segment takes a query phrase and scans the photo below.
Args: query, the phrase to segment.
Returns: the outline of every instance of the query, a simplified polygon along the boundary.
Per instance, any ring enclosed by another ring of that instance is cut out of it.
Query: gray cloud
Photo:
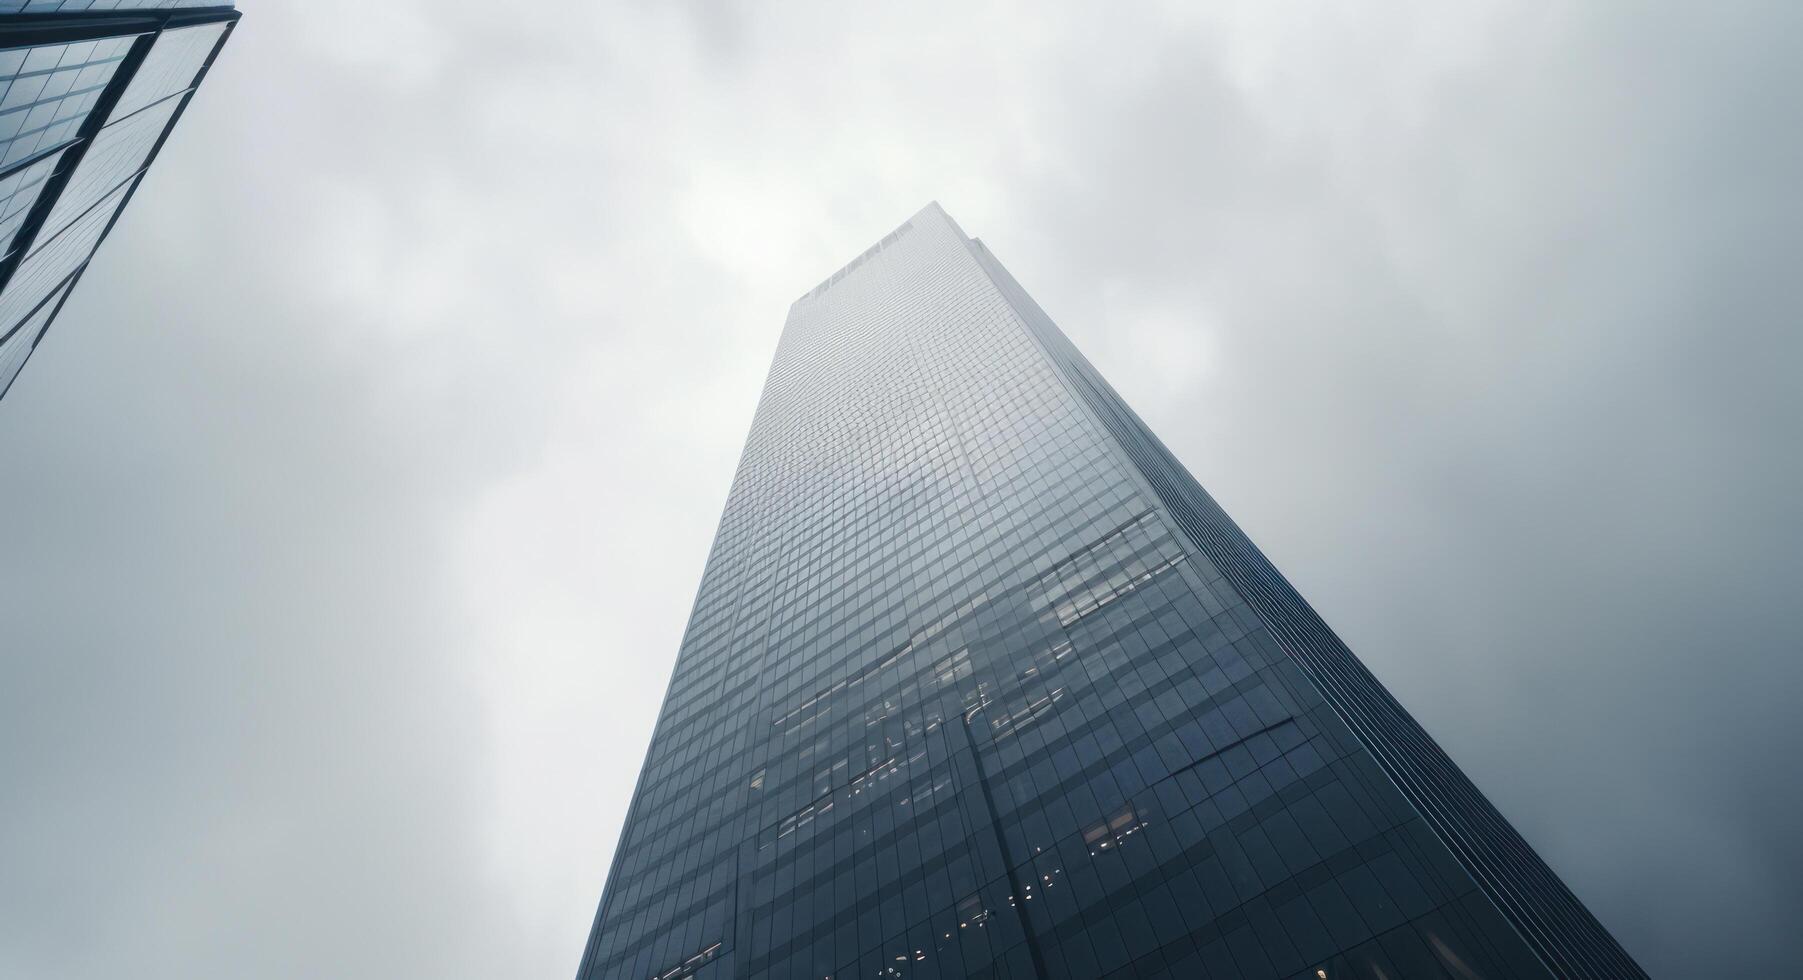
[[[572,974],[723,496],[787,303],[932,197],[982,237],[1655,976],[1782,973],[1788,924],[1803,916],[1794,770],[1799,521],[1797,280],[1803,140],[1786,111],[1803,75],[1798,12],[1782,3],[1685,8],[1426,4],[1357,11],[1178,6],[1094,16],[1070,11],[536,5],[534,18],[502,17],[490,3],[257,3],[85,283],[0,411],[0,511],[13,516],[0,564],[7,684],[0,687],[0,974],[28,976],[566,976]]]

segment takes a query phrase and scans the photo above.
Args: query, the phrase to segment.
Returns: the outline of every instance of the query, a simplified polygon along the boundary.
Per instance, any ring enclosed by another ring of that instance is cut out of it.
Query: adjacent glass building
[[[793,304],[725,509],[581,967],[582,980],[709,978],[1192,977],[1224,978],[1643,977],[1638,966],[1233,524],[983,246],[932,204]]]
[[[8,391],[132,194],[240,16],[227,4],[175,0],[0,0],[0,398]]]

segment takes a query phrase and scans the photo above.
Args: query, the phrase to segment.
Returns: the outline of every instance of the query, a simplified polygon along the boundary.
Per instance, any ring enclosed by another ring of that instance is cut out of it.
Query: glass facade
[[[933,204],[793,305],[728,499],[580,970],[581,978],[1122,977],[1640,977],[1640,969],[1266,563],[984,248]]]
[[[157,153],[239,16],[228,4],[121,0],[34,0],[28,3],[0,3],[0,298],[0,397],[5,395]]]
[[[232,3],[219,0],[0,0],[0,14],[21,13],[116,12],[152,10],[196,9],[230,7]]]

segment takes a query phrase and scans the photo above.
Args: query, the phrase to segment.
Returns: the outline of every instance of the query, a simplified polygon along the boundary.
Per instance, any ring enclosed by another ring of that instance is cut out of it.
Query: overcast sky
[[[1756,3],[1192,4],[1159,7],[942,4],[733,5],[465,0],[247,0],[242,26],[0,414],[0,977],[565,978],[573,975],[719,512],[788,304],[933,198],[988,244],[1360,655],[1654,976],[1788,976],[1803,915],[1799,583],[1803,581],[1803,274],[1803,4]]]

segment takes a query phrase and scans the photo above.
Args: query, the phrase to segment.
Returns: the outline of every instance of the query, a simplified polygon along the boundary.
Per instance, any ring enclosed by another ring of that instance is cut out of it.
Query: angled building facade
[[[0,0],[0,399],[5,396],[122,211],[239,18],[230,5],[163,0]]]
[[[980,977],[1362,978],[1643,977],[1639,967],[1301,599],[988,252],[932,204],[793,305],[723,515],[581,966],[581,979]]]

